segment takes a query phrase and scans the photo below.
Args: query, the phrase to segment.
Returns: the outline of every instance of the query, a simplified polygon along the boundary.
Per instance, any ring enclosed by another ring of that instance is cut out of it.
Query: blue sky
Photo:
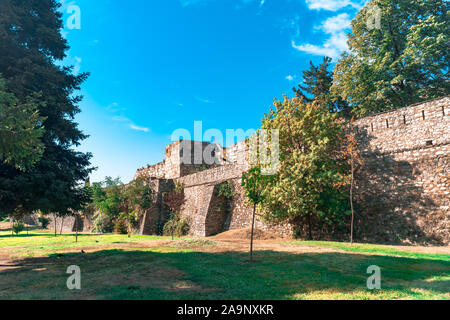
[[[302,70],[308,68],[310,60],[319,64],[324,54],[337,58],[346,47],[345,33],[350,31],[350,21],[362,6],[363,1],[330,0],[130,0],[126,2],[109,0],[64,0],[62,8],[65,21],[72,15],[66,11],[75,5],[81,9],[81,29],[65,28],[63,32],[71,47],[65,63],[75,65],[74,72],[90,72],[92,76],[83,84],[82,93],[84,99],[80,106],[83,112],[75,117],[81,129],[90,136],[78,149],[92,152],[94,156],[92,164],[99,169],[92,174],[91,181],[100,181],[106,176],[120,177],[127,183],[138,168],[162,161],[165,146],[171,142],[171,133],[180,128],[193,131],[194,121],[202,121],[204,130],[212,128],[221,130],[258,128],[264,112],[268,110],[274,98],[280,99],[285,92],[292,97],[292,89],[300,80]]]

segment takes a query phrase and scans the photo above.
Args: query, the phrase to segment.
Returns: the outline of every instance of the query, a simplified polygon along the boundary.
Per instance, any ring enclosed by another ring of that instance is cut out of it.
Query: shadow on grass
[[[26,231],[23,232],[18,235],[12,234],[11,235],[11,230],[9,229],[10,234],[2,235],[0,235],[0,239],[3,238],[23,238],[44,237],[55,237],[54,233],[52,233],[47,230],[43,229],[38,229],[38,228],[33,230],[29,230],[30,232],[34,231],[33,232],[32,234],[27,234]],[[59,237],[71,237],[75,238],[75,233],[65,233],[61,234],[57,233],[56,238]],[[93,234],[78,234],[78,237],[81,238],[100,236],[101,235]],[[36,231],[43,232],[41,233],[36,233]],[[9,231],[7,230],[1,230],[4,231]]]
[[[28,258],[20,261],[11,268],[0,270],[0,299],[184,299],[251,299],[352,298],[362,299],[433,298],[450,298],[450,262],[446,261],[383,256],[370,256],[358,254],[334,253],[306,253],[298,254],[269,251],[257,251],[254,257],[260,262],[252,264],[248,263],[248,255],[240,252],[227,252],[213,253],[185,251],[176,251],[172,248],[159,248],[140,251],[106,250],[84,254],[53,255],[43,258]],[[82,290],[78,292],[69,291],[66,286],[67,275],[66,270],[69,265],[80,265],[82,278]],[[366,288],[367,268],[372,265],[381,267],[382,291],[370,291]]]

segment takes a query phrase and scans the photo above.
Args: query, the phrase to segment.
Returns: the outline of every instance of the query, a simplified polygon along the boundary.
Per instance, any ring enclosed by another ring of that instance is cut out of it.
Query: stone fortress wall
[[[449,96],[431,101],[360,119],[354,123],[365,163],[357,173],[357,210],[356,231],[357,239],[361,241],[391,242],[427,242],[445,244],[450,243],[450,111]],[[197,236],[208,236],[228,230],[250,227],[252,210],[246,203],[241,184],[242,173],[248,170],[248,150],[245,140],[227,148],[202,142],[178,141],[166,147],[164,162],[137,171],[135,178],[142,177],[152,182],[160,200],[162,191],[167,192],[177,183],[184,184],[186,201],[182,212],[191,222],[191,234]],[[161,206],[144,216],[140,232],[145,234],[154,232],[154,224],[167,214]],[[238,193],[229,204],[229,210],[223,210],[226,205],[225,200],[217,196],[218,185],[230,180]],[[212,153],[220,162],[211,164],[194,164],[193,152],[196,147],[204,154]],[[293,231],[291,226],[268,226],[258,219],[257,227],[278,233],[281,236],[290,236]]]
[[[407,243],[422,242],[446,244],[450,242],[450,96],[364,118],[355,122],[358,141],[361,147],[364,161],[363,166],[357,176],[358,180],[357,201],[360,215],[358,219],[359,234],[364,236],[360,239],[381,242],[396,242],[406,239]]]

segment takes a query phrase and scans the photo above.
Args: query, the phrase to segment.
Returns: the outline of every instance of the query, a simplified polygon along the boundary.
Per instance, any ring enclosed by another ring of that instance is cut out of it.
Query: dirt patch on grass
[[[247,229],[242,229],[230,230],[209,238],[215,240],[251,240],[251,228],[245,228]],[[281,239],[279,235],[262,230],[258,229],[254,229],[254,240],[274,240]]]

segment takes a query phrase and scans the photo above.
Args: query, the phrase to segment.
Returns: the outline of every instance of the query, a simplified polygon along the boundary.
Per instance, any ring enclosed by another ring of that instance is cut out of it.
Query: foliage
[[[227,181],[218,185],[217,188],[217,195],[220,197],[222,197],[228,200],[232,199],[233,197],[237,195],[237,193],[231,180],[230,180],[228,181]]]
[[[170,236],[174,239],[174,236],[180,237],[184,236],[188,234],[190,229],[190,225],[185,217],[180,217],[177,215],[171,214],[170,218],[169,219],[165,224],[163,230],[163,234],[166,236]]]
[[[40,224],[42,229],[47,229],[48,225],[49,227],[50,220],[48,218],[44,217],[40,217],[39,216],[38,221]]]
[[[114,224],[114,232],[118,234],[122,234],[123,235],[128,234],[128,230],[127,223],[125,219],[120,218],[116,220]]]
[[[94,222],[93,231],[96,232],[105,233],[112,232],[114,228],[114,221],[119,218],[120,212],[120,205],[123,200],[121,189],[123,185],[119,178],[114,179],[110,177],[106,177],[104,181],[99,183],[93,183],[90,189],[91,198],[96,210],[94,216]]]
[[[357,15],[352,22],[352,32],[349,36],[349,52],[344,53],[334,70],[334,84],[332,90],[335,95],[341,97],[351,105],[355,115],[360,116],[389,109],[402,107],[426,100],[450,94],[449,73],[449,45],[450,40],[449,9],[449,2],[445,0],[371,0]],[[368,22],[375,13],[376,8],[380,8],[381,28],[375,28]]]
[[[23,220],[18,220],[14,222],[12,228],[13,233],[17,235],[25,229],[25,226]]]
[[[185,202],[184,190],[184,186],[180,184],[176,184],[174,189],[173,190],[169,192],[164,194],[163,198],[164,202],[165,205],[172,214],[178,215],[181,211],[182,207]]]
[[[101,232],[123,231],[123,224],[126,223],[127,233],[130,234],[132,230],[140,220],[144,213],[153,206],[153,194],[151,188],[147,185],[143,179],[138,179],[134,180],[127,185],[123,185],[119,178],[113,179],[107,176],[104,181],[100,183],[93,183],[90,188],[93,202],[97,210],[94,216],[94,231]]]
[[[82,99],[76,93],[88,75],[84,73],[77,75],[73,75],[73,68],[60,65],[69,48],[67,42],[60,33],[63,28],[62,14],[59,10],[60,4],[53,0],[8,1],[0,1],[0,71],[5,81],[4,91],[16,99],[12,105],[23,108],[34,114],[38,126],[45,129],[41,138],[44,151],[40,160],[36,162],[31,170],[23,171],[8,163],[0,163],[0,212],[10,214],[19,209],[28,214],[39,209],[46,213],[57,212],[61,214],[79,210],[89,198],[81,182],[86,180],[93,169],[90,165],[91,154],[74,150],[87,136],[81,132],[73,118],[80,112],[78,104]],[[30,97],[34,97],[33,106],[29,104]],[[38,137],[39,133],[35,132],[31,136]],[[33,145],[31,139],[27,151]]]
[[[298,98],[303,98],[304,101],[310,103],[315,101],[331,112],[339,112],[345,116],[348,117],[350,111],[347,103],[338,96],[334,96],[330,90],[333,83],[333,72],[329,70],[331,65],[332,59],[328,57],[324,57],[322,62],[319,66],[315,66],[310,60],[310,68],[303,72],[303,83],[306,85],[299,84],[298,88],[294,88],[293,90]]]
[[[185,203],[184,188],[183,184],[176,184],[174,189],[163,196],[165,206],[167,207],[170,213],[170,216],[168,220],[164,225],[163,230],[164,235],[176,236],[180,237],[188,234],[190,227],[188,222],[185,218],[180,216],[183,204]]]
[[[13,165],[20,170],[24,171],[31,168],[42,156],[44,150],[44,146],[41,140],[44,130],[42,124],[46,119],[39,116],[39,111],[36,104],[32,99],[28,98],[26,103],[21,104],[17,98],[11,93],[5,92],[5,80],[0,76],[0,159],[6,163]]]
[[[254,203],[261,203],[263,209],[263,217],[270,221],[279,222],[294,222],[299,218],[306,217],[309,230],[309,237],[312,238],[312,218],[314,217],[326,222],[334,221],[336,216],[340,218],[347,213],[347,205],[344,201],[344,191],[340,189],[345,183],[348,175],[345,163],[340,159],[337,153],[342,136],[341,122],[336,114],[332,114],[317,103],[306,103],[301,99],[297,98],[291,99],[285,97],[285,102],[275,101],[274,106],[263,120],[262,128],[268,130],[279,129],[279,140],[280,162],[277,174],[263,179],[260,172],[260,168],[255,169],[250,177],[246,177],[244,183],[247,195]]]

